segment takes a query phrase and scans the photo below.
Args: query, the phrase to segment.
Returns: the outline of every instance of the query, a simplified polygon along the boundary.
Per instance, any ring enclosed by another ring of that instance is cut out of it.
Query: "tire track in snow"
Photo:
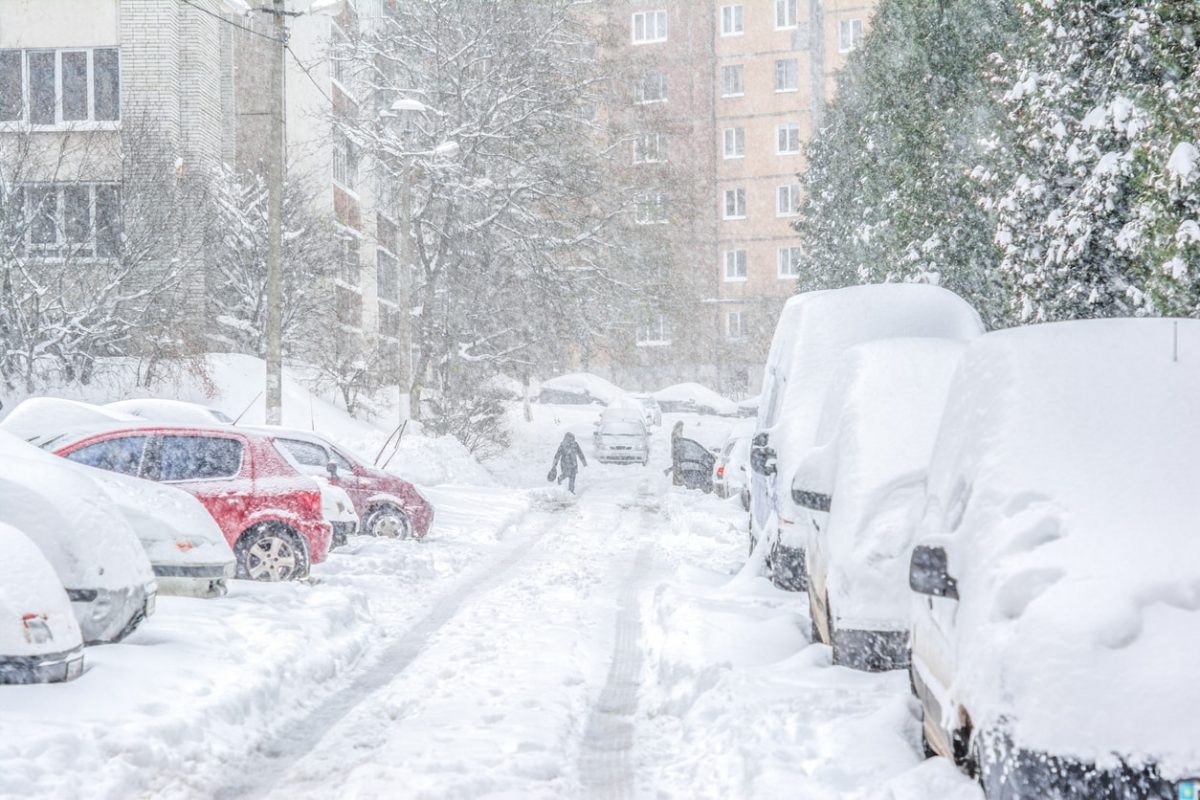
[[[424,617],[379,653],[375,661],[343,689],[328,697],[307,714],[288,723],[285,731],[259,746],[258,753],[239,765],[240,774],[251,776],[241,781],[232,782],[214,792],[213,797],[219,800],[248,797],[260,797],[268,794],[278,780],[286,775],[288,766],[315,749],[333,726],[397,678],[424,650],[430,639],[457,614],[465,604],[502,583],[511,571],[531,553],[550,531],[544,526],[537,534],[528,537],[512,548],[501,558],[469,573],[467,577],[444,594]]]
[[[634,733],[634,715],[637,709],[643,659],[641,643],[642,630],[638,602],[639,591],[652,563],[654,545],[646,544],[638,552],[622,590],[616,622],[616,633],[612,659],[606,682],[587,722],[580,754],[579,775],[585,796],[595,798],[628,798],[634,796],[634,774],[632,756]]]

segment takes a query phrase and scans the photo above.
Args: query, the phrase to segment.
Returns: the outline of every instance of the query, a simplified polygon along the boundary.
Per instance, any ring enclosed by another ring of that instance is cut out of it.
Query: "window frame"
[[[800,154],[803,150],[803,143],[800,124],[796,122],[786,122],[777,124],[776,129],[776,155],[795,155]],[[795,141],[796,145],[795,149],[784,149],[780,144],[785,143],[790,146],[793,132],[795,135]],[[786,133],[786,141],[784,136]]]
[[[852,52],[860,47],[865,37],[865,27],[863,18],[838,19],[838,52],[843,54]],[[846,45],[845,33],[849,33],[849,46]]]
[[[745,158],[745,126],[732,126],[722,130],[723,142],[723,146],[722,150],[724,159],[729,160],[741,159]],[[732,137],[732,144],[736,146],[731,150],[730,146],[731,142]]]
[[[777,186],[776,197],[776,216],[782,218],[798,216],[802,193],[802,188],[800,183],[793,183]],[[787,192],[788,204],[791,210],[785,210],[782,201],[785,196],[785,191]]]
[[[744,35],[744,5],[740,3],[723,5],[719,7],[720,21],[720,37],[730,37]],[[727,15],[730,25],[727,27]],[[734,28],[733,22],[737,22]]]
[[[124,61],[120,45],[74,47],[1,48],[2,53],[17,53],[19,98],[17,103],[18,115],[15,119],[0,120],[0,130],[63,131],[75,130],[94,131],[120,129],[122,118],[121,104],[124,84]],[[53,122],[33,122],[32,75],[30,56],[36,54],[53,54]],[[85,84],[86,118],[65,120],[65,101],[63,55],[77,53],[85,54]],[[116,75],[115,119],[97,119],[97,54],[101,52],[113,52],[116,59]]]
[[[657,313],[646,317],[638,326],[635,332],[635,347],[661,347],[670,346],[672,341],[669,321],[665,313]]]
[[[722,98],[728,98],[741,97],[745,95],[744,64],[728,64],[721,67],[722,73],[721,80]],[[730,81],[728,79],[732,74],[737,76],[736,85],[736,90],[731,92],[729,88]]]
[[[779,280],[792,279],[799,277],[799,257],[793,257],[794,254],[801,254],[803,249],[798,246],[790,245],[777,248],[777,269]],[[792,265],[792,271],[784,272],[785,254]]]
[[[633,45],[639,45],[663,43],[668,41],[669,29],[669,21],[667,9],[654,9],[650,10],[633,12],[631,19],[631,39]],[[653,37],[648,33],[649,29],[648,23],[652,19],[654,23],[654,32]],[[639,17],[641,22],[643,38],[638,38],[638,29]],[[661,20],[661,36],[658,29]]]
[[[747,338],[747,332],[745,318],[745,310],[728,310],[726,313],[726,338],[731,341],[739,341]],[[737,319],[736,332],[733,322],[735,318]]]
[[[774,7],[774,30],[788,30],[798,28],[798,0],[775,0]],[[786,21],[790,11],[791,22]],[[781,19],[785,20],[781,25]]]
[[[795,58],[784,58],[782,59],[776,59],[774,63],[774,91],[777,93],[787,93],[798,92],[800,83],[799,68],[799,60]],[[785,67],[783,76],[791,79],[789,85],[781,85],[781,67]],[[791,70],[785,68],[790,64]]]
[[[669,213],[668,209],[669,199],[664,192],[648,192],[637,195],[634,221],[639,225],[669,224]],[[654,214],[659,211],[659,215]]]
[[[748,280],[748,258],[747,251],[743,248],[735,248],[724,251],[723,256],[723,282],[731,283],[738,282],[744,282]]]
[[[655,132],[637,134],[633,143],[634,149],[633,164],[641,164],[667,163],[668,159],[666,151],[667,135]],[[649,143],[653,143],[651,147],[643,146]]]
[[[112,261],[120,258],[122,229],[121,200],[121,184],[113,182],[61,182],[57,183],[22,183],[14,187],[14,192],[18,193],[21,213],[19,236],[19,245],[23,253],[36,260],[46,262],[67,262],[77,260],[87,262]],[[67,195],[70,190],[87,190],[88,216],[88,236],[86,240],[71,241],[68,234]],[[34,210],[35,194],[53,194],[54,204],[52,217],[54,242],[35,242],[33,236],[37,222]],[[113,192],[116,231],[109,231],[114,226],[101,226],[101,207],[100,198],[102,192]],[[113,242],[106,242],[102,235],[102,228],[114,236]]]
[[[728,221],[732,221],[743,220],[747,218],[746,197],[745,187],[735,187],[723,190],[722,219]],[[730,200],[732,196],[733,202],[734,213],[730,215]]]
[[[649,105],[669,102],[669,89],[666,71],[660,70],[651,70],[642,74],[635,83],[634,92],[634,101],[636,105]],[[660,93],[652,97],[648,97],[646,90],[648,85],[648,79],[657,78],[654,82]]]

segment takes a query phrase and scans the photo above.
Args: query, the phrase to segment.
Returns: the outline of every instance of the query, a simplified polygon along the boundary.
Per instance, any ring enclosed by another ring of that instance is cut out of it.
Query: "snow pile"
[[[1111,763],[1116,754],[1133,762],[1158,759],[1165,777],[1182,777],[1200,765],[1200,735],[1195,733],[1194,712],[1200,703],[1194,665],[1200,661],[1200,640],[1194,635],[1200,609],[1200,538],[1195,534],[1200,505],[1194,477],[1200,473],[1200,421],[1194,406],[1200,391],[1200,321],[1149,319],[1073,322],[1009,330],[985,336],[969,346],[954,384],[928,477],[930,497],[922,527],[925,535],[946,534],[951,573],[958,581],[956,694],[979,727],[997,726],[1006,716],[1017,745]]]
[[[540,402],[545,403],[583,402],[607,405],[626,392],[600,376],[589,373],[569,373],[540,382]]]
[[[731,416],[738,414],[738,405],[714,391],[698,383],[681,383],[664,388],[654,393],[653,397],[662,407],[664,411],[693,411],[701,413]]]
[[[78,401],[53,397],[34,397],[23,401],[10,410],[3,420],[3,429],[12,435],[25,440],[50,438],[60,433],[82,429],[130,422],[140,424],[144,422],[142,418]]]
[[[105,404],[104,409],[135,416],[151,421],[174,424],[191,425],[210,425],[229,424],[233,419],[223,412],[200,404],[166,399],[142,398],[141,399],[118,401]]]
[[[826,587],[834,612],[836,626],[860,630],[904,630],[907,626],[909,556],[915,521],[924,493],[924,479],[950,384],[965,345],[959,341],[930,339],[894,339],[868,343],[848,349],[830,383],[817,434],[817,445],[797,470],[795,487],[832,496],[832,507],[827,524],[811,535],[819,537],[826,560]]]

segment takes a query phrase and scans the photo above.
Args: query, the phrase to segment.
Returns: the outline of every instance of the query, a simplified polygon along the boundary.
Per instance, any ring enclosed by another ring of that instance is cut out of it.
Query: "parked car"
[[[220,528],[202,504],[189,493],[167,485],[85,465],[77,465],[76,469],[81,470],[104,491],[110,502],[128,521],[149,558],[160,594],[210,598],[224,596],[227,591],[227,580],[234,577],[236,570],[235,557]]]
[[[806,589],[804,546],[810,526],[806,510],[793,502],[790,489],[797,466],[812,447],[828,382],[840,355],[849,347],[868,341],[898,337],[973,338],[984,331],[978,313],[957,295],[935,286],[920,284],[881,284],[807,293],[789,299],[777,326],[764,373],[762,399],[751,445],[751,550],[760,534],[769,541],[767,568],[776,586],[800,592]]]
[[[649,434],[642,420],[641,411],[629,411],[622,409],[608,409],[601,416],[593,435],[593,440],[595,459],[601,463],[625,464],[638,463],[644,465],[648,463],[649,453]]]
[[[645,418],[647,427],[656,427],[662,425],[662,408],[652,396],[641,394],[634,394],[629,396],[640,404],[645,414]]]
[[[1164,319],[1110,319],[1038,325],[990,333],[969,345],[953,383],[929,468],[927,496],[912,559],[912,684],[923,709],[926,747],[977,773],[987,798],[1193,798],[1200,769],[1200,735],[1194,723],[1200,697],[1194,666],[1200,662],[1200,538],[1196,534],[1200,497],[1195,485],[1200,469],[1200,321]]]
[[[552,378],[541,383],[538,401],[544,404],[595,404],[606,405],[625,393],[621,389],[600,376],[588,373],[571,373]]]
[[[34,542],[55,571],[60,583],[65,589],[85,643],[96,644],[120,641],[156,610],[156,584],[149,560],[125,517],[113,507],[102,489],[73,467],[0,430],[0,521],[20,530]]]
[[[323,515],[331,527],[331,547],[339,547],[347,544],[349,536],[355,534],[358,530],[360,519],[348,492],[330,477],[317,475],[312,475],[321,490]]]
[[[312,564],[324,562],[332,535],[330,523],[324,518],[321,488],[276,449],[271,436],[232,427],[173,426],[145,421],[96,424],[73,428],[58,428],[54,414],[41,419],[34,409],[23,409],[25,400],[0,425],[0,429],[15,431],[38,446],[82,464],[176,486],[197,498],[218,524],[237,559],[237,577],[259,580],[287,580],[306,576]]]
[[[0,684],[25,684],[70,681],[82,674],[84,659],[82,635],[67,595],[53,567],[34,543],[24,533],[9,525],[0,522]]]
[[[662,413],[658,405],[652,398],[642,395],[632,395],[626,394],[618,397],[608,404],[606,410],[622,410],[635,413],[647,428],[661,425]]]
[[[664,412],[673,413],[685,412],[712,415],[735,416],[738,412],[737,404],[709,388],[697,383],[683,383],[669,386],[652,394],[654,398]]]
[[[144,398],[112,402],[100,407],[105,410],[131,415],[154,422],[187,425],[217,425],[232,424],[233,420],[226,414],[218,409],[194,403],[168,399]]]
[[[396,475],[369,465],[350,451],[315,433],[283,428],[266,427],[257,429],[272,434],[277,445],[284,448],[306,474],[328,476],[330,482],[346,491],[360,520],[361,531],[366,535],[421,539],[429,532],[434,518],[434,508],[420,493],[413,484]]]
[[[813,448],[798,466],[792,484],[793,503],[807,510],[811,525],[805,550],[814,638],[832,647],[834,663],[866,670],[901,669],[908,665],[908,560],[924,490],[925,475],[949,386],[965,345],[961,341],[930,339],[891,339],[861,344],[846,350],[830,382]]]
[[[715,459],[712,483],[714,492],[721,498],[740,497],[744,508],[749,511],[749,451],[750,435],[749,430],[733,433]]]

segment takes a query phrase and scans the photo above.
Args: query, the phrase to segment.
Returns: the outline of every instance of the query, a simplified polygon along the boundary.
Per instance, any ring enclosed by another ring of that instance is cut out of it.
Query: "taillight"
[[[324,519],[324,513],[321,493],[319,491],[315,492],[310,492],[306,491],[301,493],[300,498],[301,504],[304,512],[309,516]]]
[[[725,467],[720,465],[717,469],[716,474],[719,477],[723,477],[725,471]]]
[[[22,620],[24,631],[24,636],[27,642],[33,644],[44,644],[52,639],[52,635],[48,626],[48,618],[43,614],[30,613],[22,615]]]

